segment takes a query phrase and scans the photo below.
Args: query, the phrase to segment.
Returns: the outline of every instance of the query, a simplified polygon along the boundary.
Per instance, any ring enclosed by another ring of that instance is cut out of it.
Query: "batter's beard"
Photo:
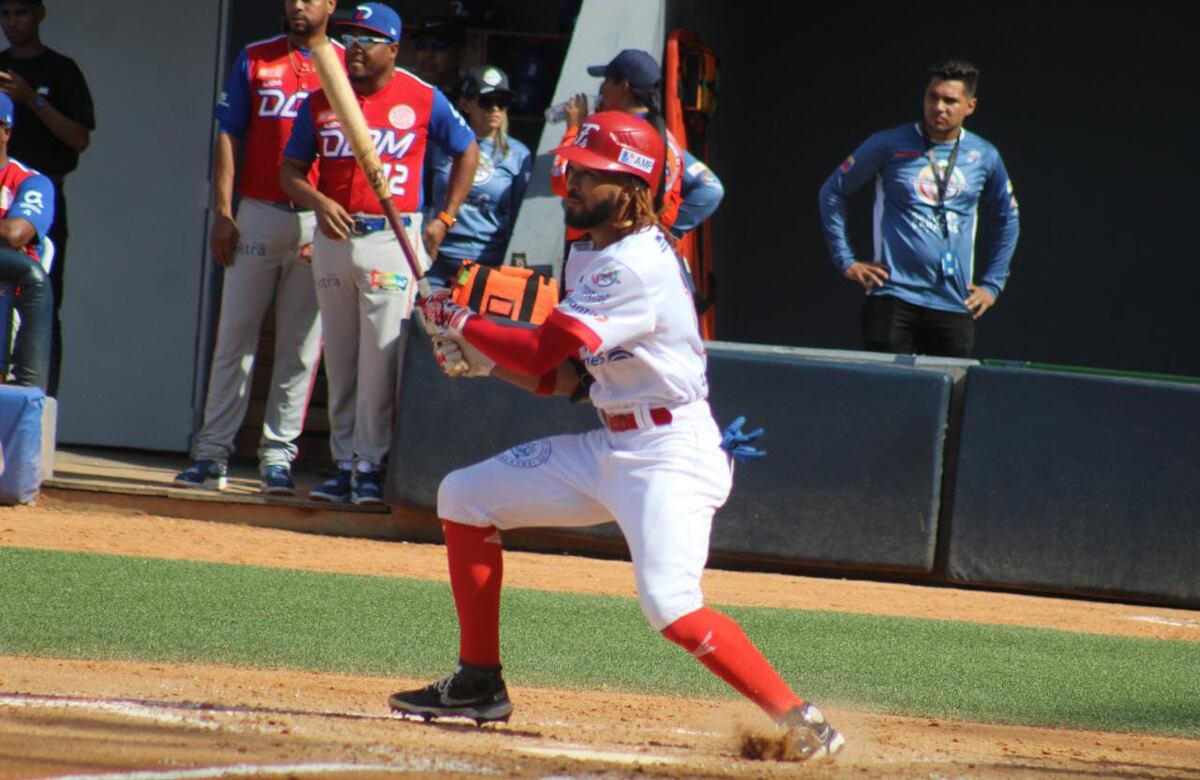
[[[565,213],[564,218],[565,224],[573,229],[588,230],[606,222],[612,215],[616,206],[616,199],[611,199],[596,205],[590,209],[582,209],[576,213],[568,208]]]

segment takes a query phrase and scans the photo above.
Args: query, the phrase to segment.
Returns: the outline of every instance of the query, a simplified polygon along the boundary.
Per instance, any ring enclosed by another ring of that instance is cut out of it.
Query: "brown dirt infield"
[[[486,775],[533,777],[782,777],[786,776],[910,778],[1063,776],[1076,777],[1200,778],[1200,741],[896,717],[834,709],[829,716],[847,735],[849,745],[837,761],[811,765],[743,760],[738,743],[745,733],[770,733],[766,718],[745,702],[512,687],[517,709],[510,724],[485,727],[407,723],[389,716],[384,699],[391,690],[419,681],[221,667],[0,657],[0,778],[110,775],[114,777],[177,778],[231,776],[334,777],[452,777]],[[445,579],[444,553],[440,546],[322,537],[284,531],[159,517],[30,507],[0,510],[0,545],[121,554],[379,575]],[[706,575],[705,590],[711,603],[809,608],[1032,626],[1096,633],[1200,642],[1200,612],[857,581],[714,571]],[[519,587],[633,595],[632,575],[627,563],[527,553],[506,555],[506,584]]]

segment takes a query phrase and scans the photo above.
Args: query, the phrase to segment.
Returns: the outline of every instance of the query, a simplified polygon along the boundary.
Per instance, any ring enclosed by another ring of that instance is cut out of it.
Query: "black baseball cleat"
[[[778,724],[781,728],[787,728],[789,737],[795,738],[794,744],[798,757],[804,760],[827,758],[836,754],[845,746],[844,736],[831,726],[817,707],[809,702],[801,707],[796,707],[790,710],[779,719]]]
[[[474,666],[459,661],[454,674],[421,689],[395,693],[387,700],[392,711],[403,715],[419,717],[426,721],[441,717],[454,717],[472,719],[479,725],[490,722],[508,722],[513,709],[499,666],[492,667]]]

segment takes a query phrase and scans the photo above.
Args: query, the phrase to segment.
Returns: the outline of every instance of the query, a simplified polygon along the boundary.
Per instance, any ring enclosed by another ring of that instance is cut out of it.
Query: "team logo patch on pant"
[[[512,467],[525,469],[539,467],[548,461],[552,448],[549,440],[545,439],[516,446],[496,456],[496,459]]]
[[[407,276],[398,273],[382,271],[377,269],[372,269],[370,273],[369,282],[370,289],[373,291],[392,292],[399,292],[407,289],[409,281]]]

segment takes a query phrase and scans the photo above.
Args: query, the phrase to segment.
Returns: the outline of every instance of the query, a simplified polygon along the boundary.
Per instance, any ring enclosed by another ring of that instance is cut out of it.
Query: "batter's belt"
[[[674,419],[670,410],[664,407],[657,407],[633,412],[610,414],[598,409],[597,412],[603,424],[612,432],[618,432],[667,425]]]

